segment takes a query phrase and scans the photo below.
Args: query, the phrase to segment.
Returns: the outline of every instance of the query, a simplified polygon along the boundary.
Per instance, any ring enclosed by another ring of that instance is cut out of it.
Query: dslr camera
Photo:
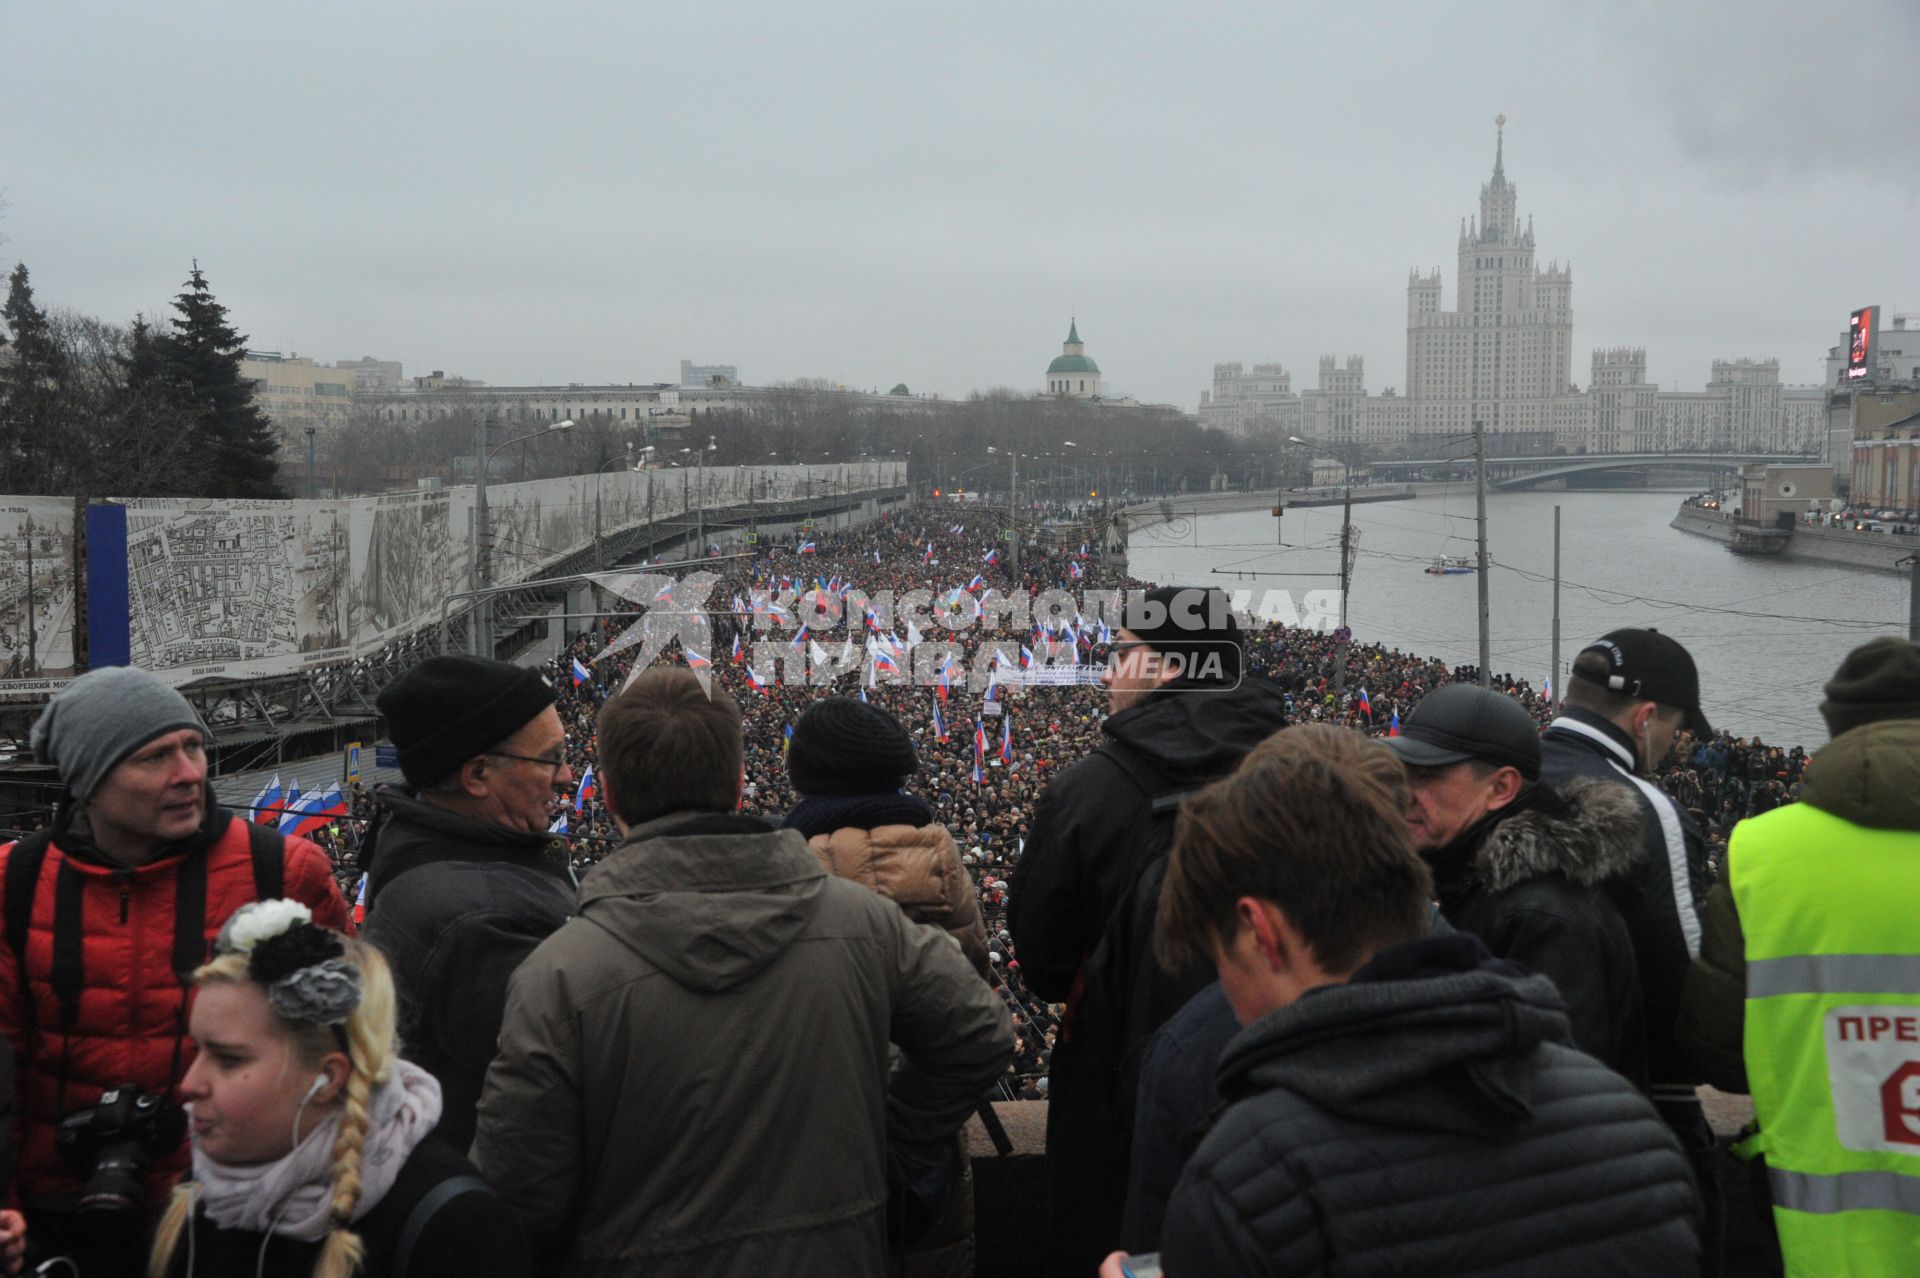
[[[70,1169],[86,1181],[78,1204],[81,1211],[127,1216],[144,1211],[145,1204],[144,1174],[154,1159],[175,1150],[185,1137],[185,1114],[164,1097],[147,1092],[130,1083],[106,1089],[95,1106],[64,1116],[56,1131],[56,1148]]]

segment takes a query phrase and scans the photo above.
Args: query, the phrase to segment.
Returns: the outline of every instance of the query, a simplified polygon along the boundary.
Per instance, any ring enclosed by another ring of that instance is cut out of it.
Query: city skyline
[[[1067,35],[1029,30],[1015,10],[906,15],[841,28],[773,7],[613,13],[574,9],[463,11],[459,24],[383,13],[329,26],[233,4],[84,14],[46,7],[0,10],[0,71],[14,87],[1,166],[0,260],[27,262],[41,301],[115,320],[162,314],[195,255],[250,344],[332,361],[370,354],[501,383],[672,381],[681,359],[737,363],[757,385],[808,377],[955,397],[1002,387],[1033,393],[1072,316],[1111,393],[1191,408],[1216,361],[1282,362],[1299,377],[1321,353],[1364,354],[1372,390],[1405,389],[1407,269],[1452,268],[1433,232],[1467,212],[1492,160],[1495,113],[1507,114],[1506,161],[1558,259],[1579,269],[1573,381],[1586,384],[1585,350],[1643,346],[1653,384],[1694,390],[1715,358],[1778,358],[1783,383],[1813,384],[1850,308],[1904,303],[1918,258],[1905,235],[1920,161],[1863,124],[1920,46],[1920,14],[1898,4],[1853,4],[1815,25],[1786,3],[1759,3],[1735,23],[1651,4],[1600,17],[1571,4],[1400,7],[1361,43],[1336,18],[1239,8],[1183,19],[1138,8],[1082,18]]]

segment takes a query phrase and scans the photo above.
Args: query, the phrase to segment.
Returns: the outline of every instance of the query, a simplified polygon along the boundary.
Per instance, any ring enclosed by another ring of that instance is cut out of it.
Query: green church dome
[[[1097,364],[1090,358],[1084,355],[1061,355],[1053,360],[1048,367],[1047,374],[1085,373],[1097,375],[1100,371]]]

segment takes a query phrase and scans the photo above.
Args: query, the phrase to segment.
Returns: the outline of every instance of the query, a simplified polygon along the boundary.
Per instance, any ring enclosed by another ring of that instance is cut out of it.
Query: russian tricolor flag
[[[1388,737],[1398,737],[1401,733],[1400,722],[1396,707],[1393,711],[1389,726]]]
[[[1003,714],[1003,729],[1000,750],[1000,756],[1002,760],[1011,763],[1013,759],[1013,750],[1011,742],[1011,722],[1010,717]]]
[[[763,693],[767,692],[767,680],[758,674],[750,664],[746,669],[746,675],[749,685],[755,690]]]
[[[297,781],[289,783],[288,789],[271,814],[270,821],[280,829],[282,833],[291,833],[293,826],[297,824],[301,794]]]
[[[273,778],[256,797],[251,806],[251,821],[256,824],[278,824],[281,814],[278,810],[283,796],[280,778],[276,772]]]
[[[1357,705],[1370,721],[1372,718],[1372,710],[1369,695],[1364,685],[1360,691]]]
[[[991,565],[998,563],[998,553],[997,548],[987,552],[983,559],[985,563]]]
[[[944,743],[948,740],[948,734],[938,699],[933,703],[933,718],[932,727],[936,739]]]
[[[589,763],[582,776],[574,796],[573,809],[576,813],[584,812],[586,803],[595,796],[597,791],[594,767]]]
[[[588,668],[576,657],[571,660],[571,673],[573,685],[577,688],[589,681],[591,676]]]
[[[811,539],[801,544],[799,548],[799,553],[805,555],[811,555],[817,553],[815,541]]]

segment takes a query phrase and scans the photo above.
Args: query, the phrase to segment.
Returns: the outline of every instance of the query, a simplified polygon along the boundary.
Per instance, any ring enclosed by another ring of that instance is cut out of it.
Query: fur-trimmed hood
[[[1550,789],[1538,788],[1520,802],[1520,810],[1496,824],[1481,843],[1475,858],[1475,869],[1485,888],[1496,893],[1543,874],[1558,872],[1574,883],[1587,886],[1625,877],[1636,870],[1646,857],[1641,809],[1636,795],[1624,786],[1597,779],[1575,778]]]

